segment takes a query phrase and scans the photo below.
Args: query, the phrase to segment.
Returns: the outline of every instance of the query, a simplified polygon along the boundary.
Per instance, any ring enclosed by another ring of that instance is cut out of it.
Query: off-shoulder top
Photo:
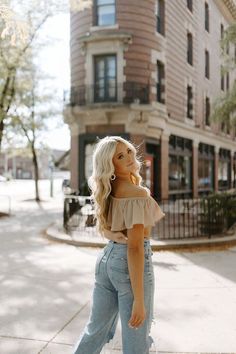
[[[144,235],[147,236],[150,234],[151,228],[153,226],[165,216],[157,202],[150,195],[146,196],[131,197],[123,198],[116,198],[109,194],[109,202],[107,218],[107,223],[111,231],[123,231],[132,228],[134,224],[144,224]]]

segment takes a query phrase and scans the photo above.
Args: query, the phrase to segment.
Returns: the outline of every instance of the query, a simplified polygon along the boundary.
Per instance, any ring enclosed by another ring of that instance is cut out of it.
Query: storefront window
[[[169,158],[169,189],[172,190],[177,190],[182,189],[180,190],[188,189],[188,191],[191,187],[191,180],[190,176],[191,172],[191,158],[187,156],[186,157],[182,156],[178,156],[170,155]]]
[[[198,156],[199,154],[198,162],[198,186],[199,192],[212,191],[214,188],[214,147],[206,144],[200,143],[199,146]]]
[[[220,149],[219,154],[219,159],[218,178],[218,184],[219,190],[222,190],[231,188],[231,155],[230,150],[222,149]]]
[[[213,173],[214,171],[214,161],[212,160],[208,160],[203,158],[199,158],[198,167],[198,185],[199,189],[213,189],[214,187]]]
[[[192,185],[191,170],[192,172],[192,144],[191,140],[176,136],[172,135],[171,134],[169,142],[169,191],[177,194],[187,194],[191,193]]]

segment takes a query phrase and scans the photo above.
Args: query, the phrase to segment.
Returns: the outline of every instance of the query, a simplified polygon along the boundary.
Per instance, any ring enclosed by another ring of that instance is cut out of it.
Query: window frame
[[[226,91],[229,91],[230,87],[230,78],[229,71],[227,71],[226,76]]]
[[[94,26],[103,27],[113,26],[115,25],[117,20],[116,15],[116,0],[109,0],[112,2],[109,4],[103,5],[99,5],[98,2],[100,0],[94,0],[93,4],[94,12],[93,16],[94,20]],[[98,10],[100,7],[106,7],[109,6],[114,6],[114,23],[108,24],[106,25],[102,25],[98,23],[99,19]]]
[[[205,30],[208,32],[210,32],[209,17],[209,6],[208,2],[205,2],[204,6],[205,10],[204,8],[205,20]]]
[[[187,32],[187,60],[188,64],[192,65],[193,67],[193,36],[191,32]]]
[[[158,59],[156,63],[157,71],[157,81],[156,86],[157,92],[156,101],[160,103],[165,104],[165,100],[162,98],[162,94],[165,93],[165,87],[162,82],[162,79],[165,79],[165,65],[159,60]]]
[[[114,54],[110,53],[108,54],[101,54],[95,55],[93,56],[94,74],[94,82],[93,95],[93,99],[94,103],[111,102],[117,102],[118,96],[117,79],[117,55],[115,52]],[[97,90],[97,71],[96,60],[99,58],[103,58],[105,62],[104,65],[104,97],[100,100],[99,97],[96,92]],[[107,59],[112,56],[115,60],[115,97],[109,97],[109,94],[107,94],[109,91],[109,85],[107,85],[108,80],[109,78],[107,74]]]
[[[221,78],[220,76],[221,82],[221,91],[225,91],[225,75],[222,74],[223,67],[221,64],[220,72]]]
[[[189,119],[193,119],[193,90],[192,86],[188,84],[187,87],[187,118]],[[191,103],[190,101],[191,99]]]
[[[165,36],[165,1],[163,0],[156,0],[155,7],[156,5],[156,31],[160,34],[164,36]]]
[[[205,78],[210,79],[210,54],[208,50],[206,48],[205,50]]]
[[[191,13],[192,11],[193,13],[193,2],[194,1],[190,0],[185,1],[187,2],[187,7]]]
[[[206,126],[210,126],[210,122],[209,119],[211,111],[211,108],[210,99],[207,95],[205,98],[205,124]]]

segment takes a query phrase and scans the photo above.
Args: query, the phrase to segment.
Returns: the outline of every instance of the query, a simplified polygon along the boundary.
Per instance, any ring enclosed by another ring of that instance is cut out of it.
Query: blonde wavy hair
[[[103,233],[104,229],[108,229],[107,222],[107,216],[109,204],[108,198],[111,192],[111,176],[114,174],[115,170],[112,160],[116,150],[116,147],[119,142],[123,143],[133,151],[137,168],[135,172],[131,172],[131,178],[132,182],[136,185],[141,186],[142,180],[140,173],[142,163],[139,156],[137,156],[139,146],[136,146],[131,142],[119,136],[106,136],[98,141],[94,149],[93,154],[93,166],[92,175],[88,179],[88,185],[91,192],[91,202],[94,207],[95,212],[96,224],[97,231],[104,237]]]

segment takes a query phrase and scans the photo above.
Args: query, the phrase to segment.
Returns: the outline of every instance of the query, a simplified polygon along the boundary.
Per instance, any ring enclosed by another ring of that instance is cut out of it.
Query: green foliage
[[[230,128],[236,129],[236,81],[234,81],[232,88],[228,91],[225,92],[215,99],[212,106],[212,111],[209,120],[212,122],[216,122],[223,123]],[[234,21],[224,32],[223,37],[220,41],[221,52],[221,56],[224,63],[222,67],[221,74],[223,76],[227,73],[235,70],[236,64],[235,57],[236,35],[236,24]],[[231,44],[232,50],[227,53],[227,47],[229,48]]]
[[[236,194],[231,195],[225,192],[221,193],[213,193],[208,196],[201,199],[200,204],[201,211],[200,216],[200,228],[201,232],[211,235],[220,233],[232,226],[236,221]]]

